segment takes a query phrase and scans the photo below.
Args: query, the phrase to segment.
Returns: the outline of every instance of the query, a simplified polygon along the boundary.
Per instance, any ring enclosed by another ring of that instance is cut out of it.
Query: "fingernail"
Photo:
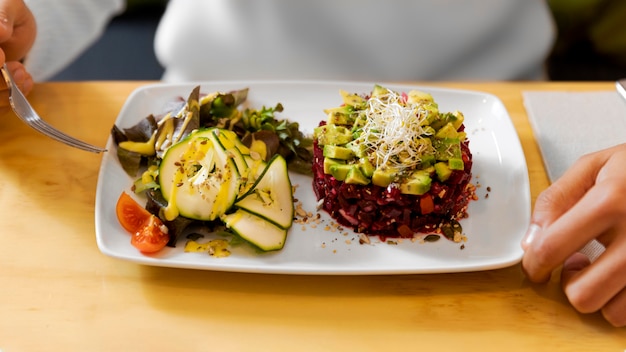
[[[531,224],[528,228],[526,233],[523,239],[522,240],[521,245],[524,250],[528,248],[534,240],[537,235],[541,230],[540,226],[536,224]]]

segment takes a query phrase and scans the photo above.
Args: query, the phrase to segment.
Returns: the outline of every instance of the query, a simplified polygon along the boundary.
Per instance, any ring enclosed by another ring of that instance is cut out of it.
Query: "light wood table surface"
[[[518,265],[498,270],[467,273],[383,276],[304,276],[233,273],[144,266],[104,256],[97,248],[94,225],[95,192],[101,156],[72,149],[36,133],[9,112],[0,115],[0,344],[1,352],[44,351],[406,351],[457,351],[480,350],[509,351],[626,351],[626,330],[611,327],[599,314],[578,314],[569,304],[555,277],[546,285],[535,285],[526,281]],[[64,131],[98,145],[104,145],[116,117],[131,91],[147,82],[38,83],[29,98],[43,117]],[[523,104],[523,90],[613,90],[613,83],[422,83],[418,84],[476,90],[496,94],[505,104],[519,135],[527,159],[533,201],[549,183]]]

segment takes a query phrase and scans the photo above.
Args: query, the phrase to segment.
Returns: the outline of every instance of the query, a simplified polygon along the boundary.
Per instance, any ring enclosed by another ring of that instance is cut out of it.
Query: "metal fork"
[[[29,103],[23,94],[15,84],[13,78],[10,73],[5,64],[0,69],[0,71],[6,83],[9,90],[9,98],[10,104],[15,114],[23,121],[31,127],[41,133],[67,145],[87,151],[97,153],[106,151],[106,149],[94,146],[70,136],[56,129],[43,120],[39,116]]]
[[[621,79],[616,81],[616,89],[623,99],[626,99],[626,79]]]

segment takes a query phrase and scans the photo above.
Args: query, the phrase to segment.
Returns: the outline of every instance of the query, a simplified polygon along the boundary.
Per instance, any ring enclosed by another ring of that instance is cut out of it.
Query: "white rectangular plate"
[[[401,92],[418,89],[432,94],[442,112],[462,110],[473,157],[473,182],[477,187],[478,200],[470,202],[468,218],[460,221],[467,239],[466,243],[455,243],[443,238],[435,242],[428,242],[404,240],[391,244],[374,239],[371,244],[360,244],[355,233],[324,230],[324,225],[332,222],[326,212],[321,212],[323,224],[316,227],[293,224],[283,251],[260,253],[245,245],[233,246],[231,256],[219,258],[203,253],[183,252],[185,239],[180,239],[176,248],[168,248],[155,255],[142,255],[130,243],[130,235],[118,224],[114,207],[121,192],[130,190],[133,180],[123,170],[117,159],[113,142],[110,137],[107,146],[109,152],[103,156],[97,188],[95,214],[96,233],[99,249],[106,255],[147,265],[240,272],[335,275],[437,273],[485,270],[510,266],[520,261],[523,253],[519,245],[530,218],[530,192],[526,162],[516,131],[502,102],[495,96],[479,92],[382,83],[386,87]],[[375,84],[362,82],[286,81],[227,81],[199,83],[203,93],[249,88],[248,105],[252,107],[273,106],[280,101],[286,110],[276,117],[299,122],[302,130],[309,134],[325,116],[323,109],[338,106],[341,102],[340,89],[356,93],[369,93]],[[159,114],[168,102],[179,96],[186,98],[196,84],[154,84],[139,88],[131,94],[116,120],[116,126],[128,128],[152,113]],[[298,186],[295,197],[303,203],[305,210],[315,213],[316,199],[312,190],[311,178],[291,174],[293,184]]]

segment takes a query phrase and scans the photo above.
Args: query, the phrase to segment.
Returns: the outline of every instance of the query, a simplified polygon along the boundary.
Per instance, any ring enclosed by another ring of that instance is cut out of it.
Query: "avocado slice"
[[[464,163],[462,159],[460,158],[450,158],[448,161],[448,165],[450,169],[455,170],[463,170],[464,168]]]
[[[343,99],[345,106],[348,106],[357,108],[361,109],[365,108],[366,100],[362,97],[357,94],[351,93],[348,92],[344,90],[340,90],[340,93]]]
[[[344,181],[345,180],[348,173],[353,166],[354,165],[344,164],[336,164],[330,166],[330,174],[336,179],[340,181]]]
[[[436,174],[438,179],[443,182],[447,181],[450,176],[452,172],[452,170],[448,165],[447,163],[443,162],[436,162],[434,166]]]
[[[352,184],[366,185],[370,183],[370,179],[365,176],[358,165],[352,165],[352,166],[348,172],[344,181],[345,183]]]
[[[345,125],[351,125],[354,119],[350,117],[354,110],[354,106],[344,105],[343,106],[327,109],[323,111],[328,114],[327,121],[328,124]]]
[[[334,165],[344,164],[346,163],[345,160],[336,159],[330,158],[326,157],[328,158],[324,158],[324,164],[323,162],[324,168],[324,173],[327,174],[331,174],[331,167]]]
[[[372,184],[382,187],[386,187],[393,182],[397,175],[397,171],[392,168],[388,168],[382,167],[377,169],[373,172],[372,179]]]
[[[325,145],[329,144],[338,145],[342,145],[347,143],[353,140],[352,133],[350,130],[342,126],[329,124],[321,126],[314,128],[314,136],[317,140],[320,145]]]
[[[373,175],[376,168],[375,167],[370,161],[368,158],[364,157],[359,159],[359,165],[361,169],[361,171],[364,175],[365,177],[372,178]]]
[[[355,157],[355,153],[350,148],[334,145],[324,145],[323,152],[323,156],[326,158],[331,158],[336,159],[347,160],[351,159]]]
[[[350,149],[353,153],[353,157],[356,157],[361,158],[366,156],[366,150],[367,146],[363,143],[359,143],[358,141],[352,141],[344,145],[346,148]]]
[[[433,139],[433,145],[435,149],[435,156],[438,161],[446,161],[452,158],[461,158],[460,141],[456,138],[446,138],[442,139]]]
[[[453,125],[453,124],[449,122],[444,126],[437,131],[435,135],[435,137],[440,139],[449,138],[458,138],[458,134],[457,130]]]
[[[400,191],[405,194],[422,195],[426,193],[431,189],[432,179],[428,171],[423,170],[419,170],[414,172],[407,178],[404,181],[400,186]]]
[[[375,97],[383,95],[388,94],[388,89],[380,85],[376,84],[373,89],[371,95],[373,97]]]

